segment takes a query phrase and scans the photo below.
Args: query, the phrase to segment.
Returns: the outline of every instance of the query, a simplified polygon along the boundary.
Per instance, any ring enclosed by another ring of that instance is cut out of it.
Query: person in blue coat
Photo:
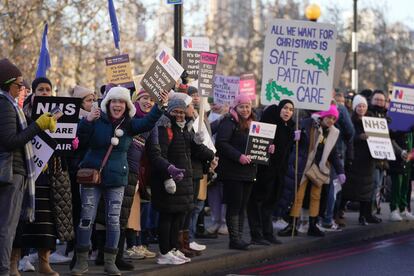
[[[108,275],[122,275],[115,264],[120,231],[120,214],[124,191],[128,181],[128,170],[127,153],[134,136],[152,129],[162,114],[162,106],[168,99],[167,92],[161,92],[163,101],[152,109],[148,115],[140,119],[133,118],[137,110],[131,101],[129,89],[121,87],[112,87],[101,103],[101,109],[93,109],[90,114],[79,123],[78,136],[80,143],[88,143],[88,151],[80,164],[80,168],[88,168],[99,169],[108,149],[112,145],[113,149],[101,174],[102,181],[99,185],[91,186],[81,185],[81,196],[82,206],[80,223],[77,230],[77,260],[71,275],[81,275],[88,271],[88,254],[92,229],[101,195],[104,194],[106,211],[106,241],[104,253],[105,270]]]

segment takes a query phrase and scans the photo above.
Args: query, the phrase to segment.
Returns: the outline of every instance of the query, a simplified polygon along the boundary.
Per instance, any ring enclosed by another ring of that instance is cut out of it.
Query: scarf
[[[33,156],[35,155],[33,153],[32,142],[27,142],[24,147],[25,158],[27,169],[27,183],[28,189],[25,190],[24,201],[22,207],[22,215],[24,219],[29,220],[29,222],[33,222],[35,218],[35,179],[34,177],[35,173]],[[1,91],[0,90],[0,94],[4,96],[13,106],[18,116],[20,126],[22,130],[27,129],[27,122],[23,110],[19,107],[17,102],[9,95],[11,94]]]

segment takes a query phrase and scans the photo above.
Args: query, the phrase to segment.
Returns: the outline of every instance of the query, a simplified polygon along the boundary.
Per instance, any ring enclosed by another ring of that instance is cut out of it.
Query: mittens
[[[174,166],[175,165],[170,165],[167,170],[170,175],[173,179],[173,180],[177,182],[181,181],[184,177],[185,169],[179,169]]]
[[[176,185],[175,181],[171,178],[168,179],[164,181],[164,185],[166,192],[170,194],[174,194],[176,191]]]

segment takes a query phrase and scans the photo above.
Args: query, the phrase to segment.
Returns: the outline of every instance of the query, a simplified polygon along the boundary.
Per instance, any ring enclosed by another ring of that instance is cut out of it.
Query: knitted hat
[[[368,105],[366,98],[360,95],[356,95],[353,99],[352,105],[352,109],[355,110],[356,107],[360,104],[365,104],[367,107]]]
[[[175,98],[168,102],[167,112],[169,113],[175,109],[183,109],[181,110],[185,111],[187,105],[186,104],[183,99]]]
[[[192,102],[192,97],[185,93],[170,92],[169,97],[169,99],[170,101],[174,99],[180,99],[184,101],[186,106],[190,105]]]
[[[104,113],[107,113],[107,105],[109,101],[115,99],[122,100],[126,102],[126,105],[129,110],[129,114],[128,114],[130,118],[133,118],[136,112],[136,108],[132,102],[130,95],[130,91],[126,88],[117,86],[119,87],[114,87],[109,90],[104,98],[101,103],[101,108]]]
[[[143,89],[142,89],[138,92],[137,96],[137,100],[139,100],[141,97],[146,96],[150,96],[150,94],[146,91]]]
[[[34,93],[39,84],[43,83],[47,83],[48,84],[52,87],[52,83],[51,82],[48,78],[44,77],[38,77],[40,78],[36,78],[32,83],[32,89],[33,93]]]
[[[246,94],[239,94],[235,99],[233,103],[233,107],[235,107],[241,104],[247,104],[251,105],[252,103],[250,97]]]
[[[0,60],[0,87],[5,87],[9,85],[13,82],[19,77],[23,75],[22,74],[18,67],[17,67],[7,59],[5,58]]]
[[[73,94],[72,96],[76,98],[80,98],[82,99],[88,96],[89,95],[94,95],[94,91],[84,87],[77,85],[73,88]]]
[[[191,96],[194,94],[198,94],[199,96],[198,89],[196,87],[192,86],[188,86],[187,93],[190,97]]]
[[[330,116],[334,116],[337,120],[339,116],[339,112],[335,104],[331,104],[329,110],[325,111],[321,111],[316,113],[317,114],[323,119],[325,117]]]

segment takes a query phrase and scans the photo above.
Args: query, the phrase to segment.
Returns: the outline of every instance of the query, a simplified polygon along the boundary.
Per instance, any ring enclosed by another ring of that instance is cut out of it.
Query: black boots
[[[116,266],[121,270],[126,270],[130,271],[134,270],[134,265],[124,260],[123,256],[125,244],[125,230],[121,230],[120,235],[118,246],[118,249],[115,262]]]
[[[325,233],[320,230],[317,225],[317,217],[309,217],[309,226],[307,234],[308,236],[323,237],[325,236]]]
[[[368,202],[367,212],[366,215],[366,219],[368,223],[372,223],[377,224],[382,222],[382,219],[377,217],[378,216],[373,215],[372,204],[373,206],[372,202]]]
[[[226,221],[227,221],[227,225],[229,232],[229,239],[230,237],[229,247],[230,249],[243,250],[247,250],[249,245],[249,244],[242,240],[242,235],[243,223],[239,217],[240,216],[227,216]]]
[[[294,217],[289,216],[287,220],[288,224],[286,227],[278,232],[278,235],[283,237],[287,237],[292,236],[292,231],[294,231],[294,236],[297,236],[298,234],[298,232],[295,226],[295,229],[292,228],[294,228],[293,223],[294,219],[296,219],[296,221],[298,221],[297,218],[293,218]]]

